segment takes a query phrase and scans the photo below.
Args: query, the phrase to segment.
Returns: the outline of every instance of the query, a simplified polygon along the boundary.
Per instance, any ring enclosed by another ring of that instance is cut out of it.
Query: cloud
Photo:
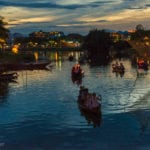
[[[147,4],[144,6],[149,7],[150,7],[150,4]]]
[[[130,6],[132,7],[127,8],[131,10],[138,9],[136,10],[144,9],[144,7],[136,6]]]
[[[4,6],[7,7],[5,6],[20,7],[35,8],[46,8],[61,9],[76,9],[81,8],[94,7],[92,8],[97,7],[99,7],[103,5],[104,4],[112,3],[115,1],[105,1],[95,2],[91,2],[83,4],[66,4],[66,5],[54,3],[55,2],[23,2],[25,3],[21,2],[15,2],[5,1],[1,1],[0,4],[0,6]]]
[[[66,32],[76,31],[80,33],[86,31],[92,27],[103,28],[119,29],[120,30],[124,28],[131,28],[131,25],[136,26],[136,24],[143,23],[143,22],[150,26],[147,22],[150,22],[150,5],[149,0],[142,0],[144,1],[138,0],[84,0],[86,1],[80,0],[33,0],[35,1],[27,0],[23,1],[19,0],[0,0],[0,12],[8,22],[11,30],[13,31],[18,30],[22,32],[26,30],[29,32],[35,30],[46,30],[59,29]]]

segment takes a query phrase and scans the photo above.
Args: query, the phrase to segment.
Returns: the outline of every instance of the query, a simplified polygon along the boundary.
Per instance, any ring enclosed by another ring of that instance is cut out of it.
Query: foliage
[[[144,29],[143,25],[139,24],[136,26],[136,32],[131,34],[131,40],[143,41],[143,40],[147,33],[146,32]]]
[[[34,55],[33,54],[23,53],[15,54],[11,52],[7,52],[3,53],[5,52],[0,52],[0,62],[3,63],[14,63],[29,62],[34,61]]]
[[[101,61],[101,60],[104,61],[107,57],[108,59],[109,54],[109,50],[112,44],[113,43],[111,38],[110,33],[109,33],[104,30],[100,30],[94,29],[95,30],[91,30],[88,35],[87,35],[83,44],[83,48],[88,51],[89,58],[90,58],[93,63],[97,63]]]
[[[1,38],[5,40],[8,38],[9,34],[9,30],[5,28],[5,25],[7,25],[7,23],[3,21],[4,18],[0,16],[0,38]]]
[[[76,40],[80,42],[83,42],[84,38],[85,37],[81,35],[76,33],[70,33],[72,34],[68,34],[65,38],[67,40]]]
[[[127,49],[131,48],[131,47],[127,41],[121,41],[123,40],[119,41],[115,43],[114,42],[114,46],[113,44],[115,50],[118,51]]]
[[[142,24],[138,24],[136,27],[136,31],[142,31],[140,30],[144,31],[144,28]]]

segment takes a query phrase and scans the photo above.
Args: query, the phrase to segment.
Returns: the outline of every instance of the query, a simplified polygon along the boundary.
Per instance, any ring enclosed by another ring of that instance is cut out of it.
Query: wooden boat
[[[24,69],[33,70],[37,70],[46,69],[46,66],[50,64],[50,62],[44,62],[42,63],[32,63],[24,64],[23,67]]]
[[[4,73],[0,74],[0,81],[11,81],[17,78],[18,76],[19,75],[15,72],[16,73]]]
[[[71,76],[74,80],[79,79],[81,79],[84,75],[84,71],[81,69],[80,64],[75,64],[72,68],[71,72]]]
[[[81,113],[81,115],[83,115],[87,121],[89,125],[90,124],[92,123],[94,127],[99,126],[100,126],[101,122],[102,119],[100,118],[102,118],[101,115],[102,117],[101,112],[101,108],[100,110],[101,106],[100,104],[99,107],[91,109],[90,109],[83,104],[83,100],[79,99],[81,98],[79,96],[77,103],[78,103],[78,107]]]
[[[51,63],[49,62],[39,62],[35,63],[25,63],[11,64],[1,64],[0,67],[3,67],[5,71],[9,71],[24,70],[39,70],[48,69],[45,67]]]
[[[79,108],[83,111],[89,114],[94,115],[99,115],[101,106],[101,103],[99,102],[98,101],[99,105],[99,106],[94,108],[90,108],[85,105],[83,101],[80,97],[79,95],[78,100],[78,102],[77,100]],[[101,101],[101,97],[100,96],[99,101]],[[86,88],[85,90],[87,90]]]
[[[100,113],[100,108],[101,106],[94,108],[90,109],[84,105],[78,102],[78,105],[80,109],[81,110],[86,113],[93,116],[93,115],[96,116],[94,115],[99,115]]]
[[[148,70],[148,64],[144,62],[142,63],[138,63],[137,66],[138,69]]]

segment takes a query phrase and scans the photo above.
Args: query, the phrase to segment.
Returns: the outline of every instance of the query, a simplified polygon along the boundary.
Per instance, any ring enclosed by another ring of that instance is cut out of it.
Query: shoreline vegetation
[[[38,48],[42,50],[47,48],[52,49],[58,49],[60,48],[65,49],[69,48],[63,45],[62,41],[70,41],[68,40],[76,41],[76,46],[71,46],[71,51],[74,47],[74,50],[80,50],[86,53],[87,59],[91,61],[89,62],[93,65],[107,64],[111,59],[125,57],[130,58],[133,63],[137,63],[137,59],[141,58],[149,62],[150,62],[150,57],[149,59],[150,53],[150,30],[144,30],[144,27],[140,24],[136,26],[135,32],[119,33],[113,33],[103,30],[94,29],[90,31],[85,37],[79,34],[70,34],[67,36],[64,35],[63,32],[59,32],[59,35],[47,38],[47,32],[43,32],[41,31],[32,33],[27,37],[16,37],[11,44],[9,51],[6,51],[5,47],[7,44],[10,32],[10,31],[4,27],[7,23],[3,21],[5,19],[2,17],[0,17],[0,67],[3,68],[8,64],[20,64],[28,62],[33,62],[34,58],[34,54],[27,53],[23,53],[21,49],[31,49]],[[12,50],[17,50],[17,52],[13,53]],[[39,36],[39,33],[42,34],[42,36]]]

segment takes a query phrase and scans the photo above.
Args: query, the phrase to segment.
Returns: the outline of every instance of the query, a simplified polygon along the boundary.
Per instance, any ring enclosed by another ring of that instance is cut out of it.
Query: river
[[[111,65],[103,66],[91,66],[87,64],[82,64],[81,67],[86,72],[81,84],[88,88],[90,92],[95,92],[102,97],[101,115],[97,119],[89,118],[79,110],[77,102],[80,84],[72,83],[70,71],[75,62],[68,61],[66,58],[62,60],[54,61],[53,60],[51,70],[18,71],[19,77],[18,75],[17,83],[9,83],[6,87],[5,85],[6,90],[0,97],[0,149],[9,150],[111,150],[146,150],[150,149],[149,136],[150,138],[150,72],[138,72],[131,64],[130,60],[122,60],[123,63],[126,69],[125,74],[121,76],[112,72]]]

